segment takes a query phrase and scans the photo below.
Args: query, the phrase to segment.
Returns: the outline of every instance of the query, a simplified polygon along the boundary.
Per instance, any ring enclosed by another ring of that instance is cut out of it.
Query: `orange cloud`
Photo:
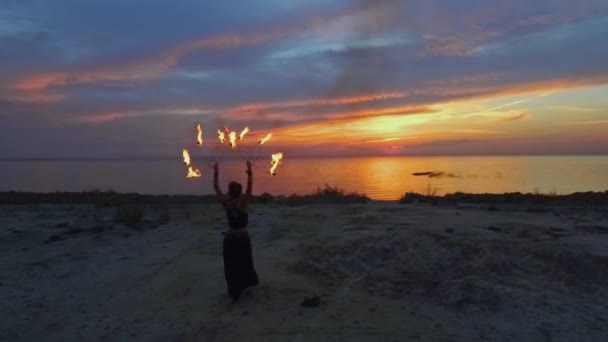
[[[199,115],[207,115],[213,113],[213,111],[205,108],[187,107],[183,106],[182,107],[133,110],[120,110],[98,113],[89,113],[81,114],[71,122],[80,123],[99,124],[106,123],[123,119],[138,117],[151,116],[180,115],[190,116]]]
[[[8,94],[3,96],[3,100],[4,99],[10,102],[26,103],[33,104],[44,104],[57,103],[66,98],[66,94],[60,93],[54,93],[35,91],[29,91],[27,92],[19,92]]]
[[[500,75],[496,73],[487,73],[457,78],[432,81],[425,82],[418,87],[406,90],[365,94],[350,96],[327,98],[315,98],[248,104],[226,109],[222,111],[226,117],[234,115],[241,119],[254,119],[261,112],[279,109],[294,109],[311,106],[337,106],[397,99],[415,98],[419,96],[427,97],[434,96],[439,98],[437,103],[445,101],[441,98],[453,98],[454,100],[482,98],[552,91],[584,86],[608,83],[608,76],[599,76],[595,78],[581,79],[565,79],[531,82],[520,84],[506,84],[494,83],[500,81]],[[412,104],[392,108],[367,110],[369,116],[399,114],[399,110],[415,108],[417,109],[426,108],[434,103],[427,101],[424,103]],[[264,119],[276,119],[301,116],[296,112],[277,112],[264,113]],[[323,120],[344,115],[351,119],[353,112],[366,117],[364,111],[355,112],[351,111],[347,113],[333,113],[323,114]],[[485,110],[496,110],[522,103],[526,100],[521,100],[491,108]],[[522,119],[525,117],[519,117],[515,119]]]
[[[313,122],[306,122],[299,124],[294,119],[294,124],[289,127],[276,130],[276,137],[280,137],[290,144],[297,145],[309,145],[339,141],[343,144],[355,141],[370,141],[382,143],[387,134],[392,138],[411,139],[414,135],[420,139],[416,142],[432,141],[449,137],[456,139],[472,135],[499,136],[507,132],[485,129],[454,129],[453,125],[459,125],[463,123],[450,123],[441,130],[437,130],[437,126],[442,122],[432,123],[422,115],[414,114],[442,113],[439,108],[463,101],[469,101],[475,98],[485,98],[541,92],[554,89],[565,89],[592,84],[600,84],[605,83],[604,78],[590,79],[566,79],[531,83],[510,87],[506,85],[497,85],[485,86],[476,84],[477,77],[461,81],[449,80],[445,82],[432,82],[430,87],[412,91],[412,96],[422,94],[447,95],[456,95],[457,99],[442,103],[389,107],[389,108],[331,113],[326,115],[307,117]],[[526,119],[530,114],[516,111],[513,115],[500,119],[501,122],[511,122]],[[279,102],[277,106],[293,105],[302,102],[307,104],[316,103],[317,99],[304,101],[289,101]],[[366,95],[359,99],[371,99],[374,95]],[[290,117],[297,118],[298,113],[290,113]],[[271,108],[274,104],[266,104],[266,108]],[[417,127],[415,131],[408,129],[413,126]]]
[[[407,91],[403,91],[399,92],[394,92],[370,94],[356,96],[329,98],[319,98],[274,102],[250,104],[234,108],[228,110],[228,113],[237,112],[250,112],[270,109],[287,108],[293,108],[317,105],[343,105],[392,99],[405,98],[411,94]]]
[[[51,72],[34,75],[20,79],[13,83],[12,88],[21,91],[37,91],[46,89],[51,87],[91,83],[109,83],[125,81],[130,82],[145,81],[160,77],[187,55],[200,50],[236,48],[249,45],[256,45],[288,35],[291,31],[277,30],[277,31],[251,35],[243,34],[224,34],[217,36],[193,41],[180,44],[156,56],[127,64],[102,68],[57,72]]]
[[[393,116],[419,114],[427,114],[436,113],[436,110],[427,106],[407,105],[376,109],[354,110],[348,110],[319,114],[304,114],[296,112],[274,112],[266,114],[261,118],[254,112],[240,114],[232,119],[231,115],[235,112],[230,112],[221,119],[227,120],[254,120],[291,122],[295,125],[299,124],[303,124],[307,122],[322,122],[326,125],[329,125],[356,119],[361,119],[385,116]]]

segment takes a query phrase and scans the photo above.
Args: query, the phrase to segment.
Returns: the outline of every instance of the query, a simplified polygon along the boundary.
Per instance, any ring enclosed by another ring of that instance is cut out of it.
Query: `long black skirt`
[[[254,268],[252,254],[251,239],[247,233],[241,234],[226,234],[223,243],[223,255],[225,276],[227,284],[229,296],[235,301],[237,301],[242,292],[247,288],[259,284],[258,276]]]

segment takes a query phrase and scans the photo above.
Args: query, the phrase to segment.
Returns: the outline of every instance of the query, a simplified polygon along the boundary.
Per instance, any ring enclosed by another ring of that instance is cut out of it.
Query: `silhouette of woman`
[[[246,162],[247,167],[246,172],[248,176],[246,192],[243,194],[241,183],[231,181],[228,186],[228,194],[223,194],[219,186],[218,181],[219,168],[217,162],[213,163],[214,174],[213,183],[215,192],[220,202],[224,207],[229,225],[229,228],[225,235],[223,243],[223,256],[225,276],[228,290],[228,294],[233,300],[233,302],[237,302],[242,292],[247,288],[258,284],[259,280],[253,264],[251,241],[247,230],[248,220],[248,214],[247,210],[249,201],[252,193],[252,178],[251,161]]]

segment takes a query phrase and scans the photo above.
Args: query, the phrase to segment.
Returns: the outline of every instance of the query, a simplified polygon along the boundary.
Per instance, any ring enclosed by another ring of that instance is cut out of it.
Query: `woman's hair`
[[[238,198],[242,193],[242,186],[240,183],[232,181],[232,182],[229,183],[228,188],[229,197],[235,199],[233,198]]]

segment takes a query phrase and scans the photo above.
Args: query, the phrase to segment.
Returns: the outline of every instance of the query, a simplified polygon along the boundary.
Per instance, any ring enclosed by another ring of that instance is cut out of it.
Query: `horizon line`
[[[359,158],[415,158],[438,157],[523,157],[556,156],[608,156],[608,152],[601,152],[599,153],[516,153],[494,154],[432,154],[410,155],[300,155],[296,154],[288,157],[291,159],[306,159]],[[153,157],[96,157],[92,158],[82,157],[42,157],[20,158],[4,158],[0,157],[0,162],[21,161],[132,161],[155,160],[164,160],[181,159],[181,156],[155,156]],[[245,160],[248,158],[226,157],[216,158],[218,160]],[[205,159],[213,159],[211,158],[202,158]]]

